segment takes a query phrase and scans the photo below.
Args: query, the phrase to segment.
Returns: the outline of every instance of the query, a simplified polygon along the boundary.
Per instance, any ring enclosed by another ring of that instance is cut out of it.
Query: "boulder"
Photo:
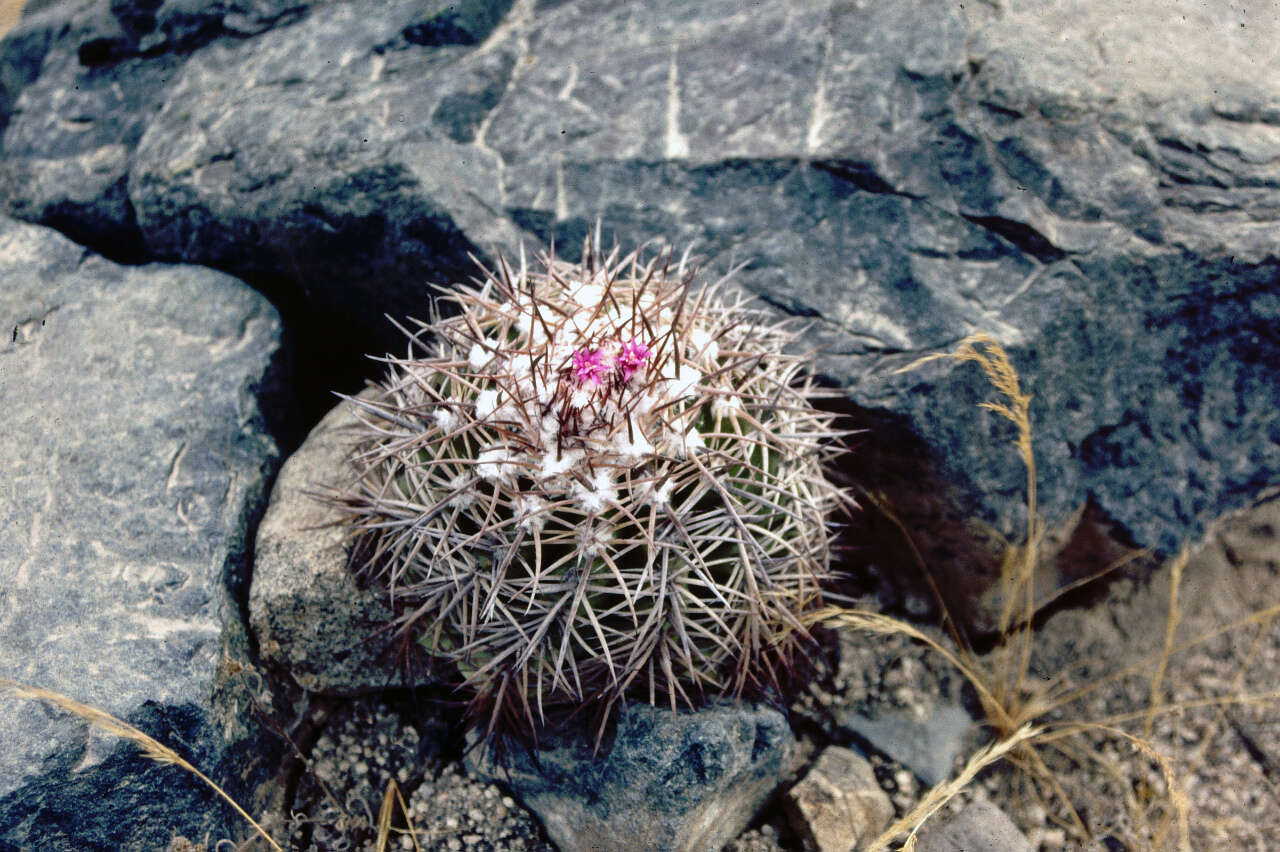
[[[282,469],[273,488],[269,506],[257,532],[253,575],[249,599],[249,620],[263,662],[283,672],[305,690],[332,695],[350,695],[403,685],[420,685],[426,681],[412,665],[419,655],[399,656],[395,633],[386,629],[394,617],[384,591],[360,587],[348,566],[349,534],[341,525],[341,512],[317,499],[323,488],[342,486],[348,467],[346,458],[353,438],[349,429],[358,423],[352,405],[344,402],[335,407],[315,428]]]
[[[0,497],[0,677],[68,695],[128,722],[176,750],[253,811],[257,786],[278,766],[279,748],[253,716],[252,704],[271,701],[241,674],[253,662],[242,616],[254,527],[279,458],[276,440],[281,412],[280,319],[264,298],[225,274],[184,266],[119,267],[47,229],[0,218],[0,328],[0,396],[6,408],[0,463],[6,485]],[[148,761],[134,745],[89,729],[86,723],[48,706],[7,696],[0,703],[0,847],[52,850],[165,848],[172,837],[244,837],[248,829],[206,786],[182,770]]]
[[[942,361],[907,375],[894,370],[980,330],[1002,339],[1031,394],[1042,512],[1051,524],[1090,516],[1121,544],[1170,551],[1280,479],[1276,393],[1280,383],[1275,222],[1280,206],[1277,21],[1243,11],[1191,10],[1171,16],[1159,0],[1026,2],[1013,9],[931,0],[855,4],[816,0],[733,3],[435,2],[67,2],[32,15],[4,42],[0,78],[7,104],[0,175],[2,208],[121,254],[212,264],[258,282],[294,312],[327,364],[403,344],[382,315],[424,314],[423,284],[467,278],[470,255],[550,243],[570,257],[596,220],[626,248],[654,238],[697,248],[712,275],[742,261],[739,283],[766,307],[810,321],[824,375],[843,389],[867,432],[850,470],[901,519],[957,606],[983,593],[999,565],[999,548],[974,532],[980,526],[1015,539],[1023,525],[1022,471],[1003,422],[973,407],[992,393],[976,369]]]
[[[705,852],[720,850],[744,829],[792,767],[796,741],[783,714],[760,704],[714,705],[691,712],[678,712],[635,703],[618,712],[613,737],[596,753],[593,733],[581,727],[542,738],[535,749],[514,744],[500,753],[487,746],[470,753],[469,768],[475,773],[507,785],[516,797],[540,818],[550,838],[562,852],[608,849],[620,851],[662,849]]]

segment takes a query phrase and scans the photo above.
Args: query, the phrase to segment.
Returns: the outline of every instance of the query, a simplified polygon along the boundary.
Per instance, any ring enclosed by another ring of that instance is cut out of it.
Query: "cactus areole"
[[[549,708],[610,707],[626,697],[693,706],[706,697],[764,690],[776,681],[806,637],[799,616],[821,605],[821,585],[829,573],[830,514],[847,497],[824,476],[824,465],[839,451],[831,417],[811,405],[818,392],[805,371],[807,358],[786,352],[796,334],[723,296],[724,282],[697,289],[685,262],[666,254],[602,254],[597,240],[587,242],[580,265],[543,257],[515,268],[503,262],[472,285],[448,291],[458,313],[417,323],[406,358],[387,357],[388,375],[380,386],[358,398],[361,441],[352,451],[353,486],[331,497],[344,509],[353,531],[352,566],[391,595],[403,631],[453,667],[492,720],[535,729]]]

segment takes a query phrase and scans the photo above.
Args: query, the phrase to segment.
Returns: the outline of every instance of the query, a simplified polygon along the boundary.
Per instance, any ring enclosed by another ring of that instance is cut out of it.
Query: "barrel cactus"
[[[823,473],[839,444],[832,417],[812,405],[821,392],[805,371],[807,358],[788,352],[797,334],[725,296],[723,283],[698,289],[686,264],[667,253],[603,254],[598,239],[588,241],[577,265],[546,256],[514,267],[506,263],[446,295],[458,311],[415,324],[406,358],[389,357],[386,380],[358,398],[362,437],[351,455],[354,485],[334,497],[351,523],[353,568],[389,592],[404,632],[455,669],[491,720],[529,730],[552,708],[610,707],[627,697],[690,706],[709,696],[757,692],[777,681],[806,637],[800,616],[822,605],[822,583],[829,577],[831,513],[848,499]]]

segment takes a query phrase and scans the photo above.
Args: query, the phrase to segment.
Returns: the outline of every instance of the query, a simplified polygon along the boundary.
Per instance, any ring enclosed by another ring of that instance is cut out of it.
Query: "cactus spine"
[[[806,358],[784,352],[796,335],[721,294],[722,284],[695,291],[686,263],[670,255],[602,254],[597,240],[587,242],[580,265],[544,257],[515,269],[506,264],[446,296],[461,310],[417,324],[406,358],[387,357],[389,375],[373,394],[351,400],[362,408],[363,438],[351,455],[355,485],[338,496],[354,530],[353,566],[389,591],[406,629],[432,654],[451,662],[493,717],[527,729],[543,719],[544,709],[598,702],[606,709],[627,695],[690,706],[709,695],[739,694],[768,686],[806,635],[799,616],[821,605],[821,583],[829,576],[829,515],[846,497],[824,477],[824,465],[837,452],[831,416],[812,407],[818,391],[805,373]]]

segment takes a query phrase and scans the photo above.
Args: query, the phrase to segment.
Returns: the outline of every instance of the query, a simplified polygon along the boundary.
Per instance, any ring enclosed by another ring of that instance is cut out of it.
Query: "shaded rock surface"
[[[284,671],[306,690],[342,696],[401,685],[420,685],[428,680],[409,666],[417,657],[401,658],[396,652],[395,635],[385,629],[394,616],[385,591],[360,588],[347,565],[348,535],[344,528],[335,524],[342,514],[313,497],[320,488],[340,485],[352,439],[348,429],[357,423],[351,404],[342,403],[317,425],[299,449],[289,457],[273,487],[269,507],[258,529],[253,576],[249,598],[249,620],[263,661]]]
[[[982,590],[994,563],[968,558],[964,518],[979,517],[1009,536],[1019,529],[1021,473],[998,422],[969,409],[990,394],[977,372],[943,364],[902,376],[892,369],[983,329],[1004,340],[1033,395],[1043,512],[1054,521],[1089,503],[1138,544],[1169,550],[1280,478],[1275,224],[1280,206],[1280,91],[1276,16],[1105,0],[1017,4],[773,2],[754,4],[491,2],[97,2],[67,0],[30,15],[5,42],[0,67],[4,121],[0,208],[121,256],[197,261],[251,278],[331,345],[314,347],[318,365],[342,362],[355,351],[402,345],[382,315],[425,314],[424,282],[466,278],[469,255],[552,241],[569,256],[597,218],[627,247],[654,237],[696,246],[714,270],[745,261],[739,282],[779,311],[812,320],[824,371],[876,425],[891,416],[887,451],[914,432],[925,452],[900,454],[901,469],[862,468],[912,529],[955,522],[955,540],[918,541],[929,560],[954,574],[943,586]],[[921,487],[920,459],[932,459],[943,489]]]
[[[0,498],[0,676],[68,695],[124,719],[170,746],[248,804],[276,753],[248,710],[256,696],[236,671],[251,661],[240,608],[245,592],[252,530],[278,459],[275,422],[263,412],[280,410],[280,318],[261,296],[223,273],[183,266],[120,267],[44,228],[0,219],[0,304],[4,333],[0,341],[0,395],[6,410],[0,465],[6,485]],[[39,704],[7,699],[0,703],[0,847],[37,849],[164,848],[173,835],[240,837],[245,827],[209,790],[184,772],[147,761],[133,745],[90,731],[85,723]]]
[[[615,733],[593,757],[594,737],[583,730],[546,739],[533,751],[515,746],[500,759],[488,750],[473,758],[475,772],[507,785],[516,797],[539,817],[549,837],[560,850],[719,850],[742,831],[791,767],[795,740],[783,714],[762,705],[716,705],[694,712],[673,714],[670,710],[634,704],[619,712]]]

